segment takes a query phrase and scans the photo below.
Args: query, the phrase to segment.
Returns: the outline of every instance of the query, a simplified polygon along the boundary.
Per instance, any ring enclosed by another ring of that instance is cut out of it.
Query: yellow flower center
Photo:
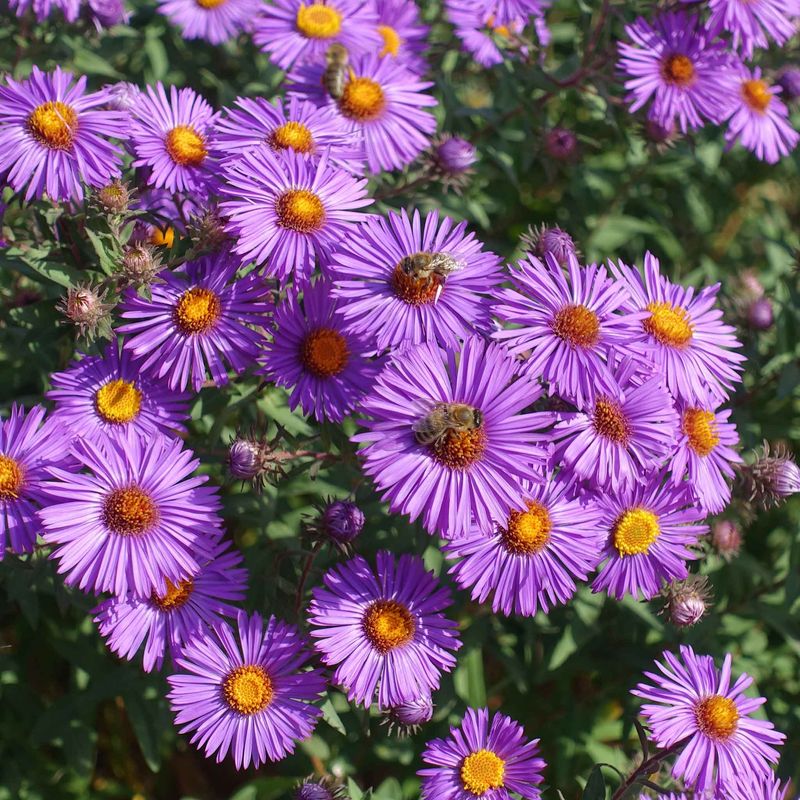
[[[438,288],[444,283],[442,278],[438,273],[433,273],[428,276],[419,276],[405,271],[399,263],[395,268],[392,277],[392,287],[397,297],[406,303],[412,305],[423,305],[431,303],[436,299]]]
[[[71,148],[78,129],[78,119],[76,111],[70,106],[60,101],[48,101],[36,107],[29,115],[27,121],[27,129],[36,140],[50,149],[67,150]]]
[[[449,429],[432,443],[430,447],[433,456],[442,464],[452,469],[465,470],[481,459],[486,447],[487,441],[483,426],[470,429]]]
[[[0,501],[13,500],[19,498],[19,491],[23,482],[23,471],[21,465],[14,459],[6,455],[0,454]]]
[[[749,107],[756,111],[761,113],[765,112],[772,99],[772,95],[769,91],[769,86],[764,80],[748,80],[743,83],[741,89],[742,96]]]
[[[665,80],[679,87],[686,87],[694,82],[695,70],[691,59],[685,55],[679,54],[675,54],[668,57],[662,64],[662,75]]]
[[[341,29],[342,17],[341,13],[334,8],[318,3],[308,5],[302,4],[297,12],[296,21],[297,29],[308,38],[319,39],[327,39],[338,35]]]
[[[710,738],[720,741],[725,741],[733,735],[737,728],[740,715],[735,702],[729,698],[719,695],[711,695],[698,702],[695,707],[695,717],[699,729]]]
[[[159,228],[154,226],[151,230],[149,240],[150,244],[157,246],[165,246],[168,248],[172,248],[174,241],[174,229],[168,226],[163,231]]]
[[[325,208],[319,196],[312,191],[301,189],[288,190],[277,198],[275,208],[279,223],[282,227],[306,234],[314,232],[321,228],[326,218]]]
[[[106,497],[103,509],[103,520],[106,526],[114,533],[126,536],[142,534],[149,530],[158,519],[158,509],[150,496],[136,485],[111,491]]]
[[[375,649],[384,654],[407,643],[413,638],[416,627],[413,616],[406,606],[395,600],[377,600],[366,609],[362,621],[362,626],[365,636]]]
[[[613,544],[620,556],[647,554],[651,545],[655,542],[660,534],[660,529],[657,515],[645,508],[633,508],[626,511],[617,519],[612,531]]]
[[[290,149],[300,153],[306,154],[314,152],[314,143],[312,135],[307,126],[302,123],[294,121],[289,121],[272,131],[268,138],[269,145],[276,150],[285,150]]]
[[[385,95],[380,85],[374,80],[364,77],[357,77],[350,80],[345,86],[342,96],[338,102],[340,110],[347,117],[362,122],[371,121],[380,116],[386,105]]]
[[[188,600],[192,593],[194,586],[193,579],[184,580],[174,584],[167,578],[166,583],[167,590],[165,594],[161,596],[153,594],[150,601],[163,611],[171,611],[182,607]]]
[[[548,509],[540,503],[535,501],[528,501],[527,510],[523,512],[514,510],[510,512],[508,521],[507,528],[501,532],[501,538],[506,549],[516,555],[532,555],[541,551],[549,541],[552,524]]]
[[[646,308],[652,315],[643,321],[643,328],[661,344],[677,348],[683,348],[691,341],[693,334],[693,327],[686,309],[667,302],[651,302]]]
[[[208,154],[204,137],[192,127],[187,125],[178,125],[166,134],[165,145],[168,153],[174,162],[182,166],[199,166],[204,160]]]
[[[188,335],[206,333],[215,326],[221,315],[221,304],[219,296],[209,288],[193,287],[182,294],[175,307],[173,314],[174,323],[181,333]]]
[[[268,706],[274,695],[274,690],[272,681],[265,669],[258,665],[248,665],[234,668],[226,677],[222,686],[222,693],[225,701],[230,708],[241,714],[250,715],[257,713]]]
[[[141,408],[142,392],[131,382],[120,379],[116,379],[107,383],[96,392],[94,402],[97,413],[107,422],[121,424],[130,422],[137,416]]]
[[[559,337],[574,347],[588,348],[594,346],[599,339],[600,325],[598,317],[593,311],[582,305],[568,305],[557,312],[552,323],[553,332]]]
[[[314,375],[321,378],[328,378],[338,375],[345,369],[350,355],[346,340],[338,331],[330,328],[318,328],[307,335],[301,346],[301,360],[305,369]]]
[[[228,0],[195,0],[196,4],[201,8],[206,9],[213,9],[218,7],[224,4]]]
[[[398,55],[402,42],[401,38],[395,29],[390,26],[384,25],[378,25],[378,32],[382,38],[383,42],[383,46],[379,55],[383,57],[390,54],[395,57]]]
[[[505,761],[495,753],[489,750],[482,749],[467,756],[461,764],[460,775],[464,790],[469,792],[476,796],[482,796],[491,789],[503,788],[505,772]]]
[[[710,454],[720,441],[717,431],[717,425],[714,413],[700,408],[689,408],[683,414],[682,428],[688,439],[690,447],[699,455],[704,457]]]
[[[596,401],[593,416],[593,425],[598,434],[618,444],[625,444],[630,436],[630,427],[619,404],[608,398],[601,397]]]

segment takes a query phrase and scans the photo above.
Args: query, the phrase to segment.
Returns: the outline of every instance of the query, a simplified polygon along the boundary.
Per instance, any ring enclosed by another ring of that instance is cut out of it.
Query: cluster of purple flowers
[[[683,134],[709,123],[726,126],[725,137],[729,147],[738,142],[762,160],[775,163],[794,149],[800,137],[790,123],[788,106],[781,100],[782,86],[754,61],[763,50],[773,45],[783,45],[797,33],[800,4],[795,0],[712,0],[706,4],[692,4],[685,9],[660,12],[652,20],[641,18],[626,27],[627,41],[620,44],[619,70],[624,76],[631,112],[647,106],[650,128],[660,141],[670,139],[679,128]],[[790,100],[796,97],[783,88],[783,92]]]

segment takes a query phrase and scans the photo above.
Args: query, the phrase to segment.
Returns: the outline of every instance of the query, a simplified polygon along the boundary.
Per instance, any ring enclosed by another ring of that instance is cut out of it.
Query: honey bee
[[[449,431],[467,431],[479,428],[483,421],[483,415],[481,411],[467,404],[455,403],[436,403],[426,415],[416,422],[413,428],[416,441],[423,445],[432,445],[440,439]]]
[[[456,260],[451,254],[442,252],[436,253],[420,252],[413,255],[404,257],[400,262],[399,266],[403,273],[410,278],[416,279],[429,285],[437,279],[435,302],[439,299],[444,281],[449,275],[464,268],[464,262]]]
[[[332,43],[326,51],[326,66],[323,76],[323,85],[330,96],[338,101],[343,95],[348,76],[352,77],[352,70],[348,68],[349,62],[349,57],[347,49],[342,44]]]

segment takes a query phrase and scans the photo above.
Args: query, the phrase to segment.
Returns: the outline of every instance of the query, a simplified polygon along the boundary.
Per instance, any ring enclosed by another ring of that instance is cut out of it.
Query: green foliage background
[[[678,632],[657,615],[658,603],[614,602],[583,589],[569,606],[531,620],[498,618],[457,591],[455,607],[465,641],[456,672],[444,680],[434,721],[408,740],[390,738],[375,716],[350,708],[342,695],[332,690],[317,734],[286,761],[241,773],[204,759],[172,728],[162,676],[144,674],[135,663],[120,662],[105,650],[90,620],[91,599],[64,589],[44,551],[22,558],[7,554],[0,569],[0,800],[51,800],[87,798],[227,798],[243,800],[283,798],[298,779],[316,770],[344,776],[354,800],[371,787],[375,799],[417,798],[419,754],[427,738],[444,734],[469,705],[504,709],[540,738],[548,765],[546,798],[604,798],[602,783],[583,788],[595,764],[603,762],[626,773],[639,754],[630,689],[660,650],[686,642],[717,657],[734,652],[736,670],[753,674],[774,724],[789,735],[780,774],[800,779],[799,503],[796,499],[747,523],[745,552],[729,564],[710,552],[698,565],[713,583],[717,603],[707,619],[690,631]],[[415,173],[373,179],[375,193],[388,196],[381,208],[416,205],[468,220],[488,247],[509,258],[519,255],[518,237],[530,223],[557,223],[572,233],[588,261],[614,257],[638,264],[647,248],[661,257],[672,277],[696,285],[720,281],[729,297],[742,270],[755,269],[775,305],[776,323],[767,334],[742,333],[748,359],[744,386],[732,401],[745,452],[767,438],[797,447],[800,438],[799,277],[795,263],[800,191],[796,157],[770,168],[741,150],[723,154],[721,131],[710,128],[662,152],[647,144],[619,97],[613,74],[614,42],[635,13],[652,13],[651,3],[613,3],[601,28],[599,4],[559,0],[548,16],[555,36],[544,69],[533,62],[480,70],[458,48],[436,5],[425,3],[424,16],[433,26],[431,55],[441,128],[471,138],[481,158],[472,184],[461,197],[430,185],[418,193],[401,191]],[[251,376],[222,391],[205,388],[194,402],[189,442],[223,492],[226,528],[244,554],[251,577],[247,606],[303,623],[298,585],[307,554],[297,532],[323,498],[354,493],[369,519],[357,549],[369,557],[378,549],[423,553],[428,566],[445,576],[440,551],[423,530],[387,513],[361,476],[346,437],[355,426],[317,428],[288,411],[282,390],[261,390]],[[93,88],[118,80],[191,85],[219,107],[241,94],[273,96],[283,78],[245,38],[220,48],[184,41],[150,5],[138,2],[130,25],[103,33],[58,21],[35,27],[4,12],[0,20],[0,67],[17,77],[58,64],[88,75]],[[73,332],[60,323],[55,304],[67,287],[114,262],[114,251],[98,217],[86,217],[97,241],[75,236],[73,248],[39,236],[60,213],[44,204],[26,212],[11,204],[3,233],[17,242],[41,238],[24,252],[0,251],[0,403],[37,403],[48,386],[48,373],[66,366],[76,348]],[[261,496],[224,480],[225,449],[237,429],[270,422],[319,449],[343,453],[344,467],[324,467],[314,476],[305,463]],[[581,139],[578,159],[562,165],[543,155],[542,134],[554,124],[572,128]],[[316,582],[333,557],[324,550],[315,561],[305,589]],[[794,55],[788,50],[768,54],[764,67],[778,67]],[[618,783],[612,768],[604,767],[609,788]],[[58,222],[63,233],[74,223],[66,216]]]

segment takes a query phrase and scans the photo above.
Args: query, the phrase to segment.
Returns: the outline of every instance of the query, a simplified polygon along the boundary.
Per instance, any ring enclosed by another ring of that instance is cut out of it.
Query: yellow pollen
[[[142,534],[149,530],[158,519],[158,511],[157,507],[149,495],[137,486],[129,487],[113,490],[106,496],[102,514],[105,525],[114,533],[126,536]]]
[[[442,278],[436,272],[427,277],[420,277],[407,273],[399,263],[392,274],[392,287],[397,297],[406,303],[412,305],[425,305],[435,301],[439,287],[443,284]]]
[[[382,58],[387,55],[398,56],[402,42],[401,38],[395,29],[390,26],[384,25],[378,25],[378,32],[382,38],[383,42],[383,47],[379,54]]]
[[[481,459],[486,447],[486,436],[482,426],[466,430],[449,429],[445,434],[434,441],[430,448],[433,456],[442,464],[452,469],[462,470],[468,468]]]
[[[314,232],[321,228],[326,218],[325,208],[319,196],[313,192],[303,189],[288,190],[277,198],[275,208],[279,223],[282,227],[306,234]]]
[[[568,305],[557,312],[552,323],[552,329],[556,335],[574,347],[590,348],[598,342],[600,330],[599,319],[595,313],[583,305]]]
[[[177,303],[173,312],[174,323],[181,333],[188,335],[206,333],[215,326],[221,315],[221,303],[218,295],[210,289],[198,287],[193,287],[182,294]]]
[[[306,154],[314,152],[314,143],[312,135],[307,126],[302,123],[294,121],[289,121],[272,131],[268,138],[268,144],[275,150],[285,150],[290,149],[300,153]]]
[[[6,455],[0,454],[0,501],[5,501],[17,499],[23,482],[23,471],[21,465],[14,459]]]
[[[502,788],[504,784],[505,768],[505,761],[495,753],[489,750],[482,749],[467,756],[462,763],[460,770],[460,776],[464,790],[476,796],[482,796],[491,789]]]
[[[413,638],[416,628],[414,618],[406,606],[395,600],[377,600],[367,608],[362,619],[362,627],[365,635],[374,648],[383,654],[406,644]]]
[[[373,120],[380,116],[386,106],[386,100],[380,84],[370,78],[362,77],[355,77],[346,84],[339,104],[340,111],[346,116],[361,122],[365,122]]]
[[[345,338],[337,331],[330,328],[319,328],[309,333],[302,342],[300,355],[303,365],[307,371],[320,378],[329,378],[340,374],[345,368],[348,362],[350,353]]]
[[[208,10],[216,8],[224,4],[228,0],[195,0],[196,4],[201,8]]]
[[[615,522],[612,532],[613,544],[620,556],[647,554],[651,545],[655,542],[660,534],[658,518],[653,512],[643,508],[633,508],[624,512]]]
[[[194,588],[194,584],[192,579],[180,581],[174,585],[169,579],[165,579],[167,590],[163,597],[153,594],[150,601],[163,611],[170,611],[182,607],[188,600]]]
[[[174,229],[171,227],[166,227],[163,231],[157,227],[153,227],[150,232],[149,243],[155,246],[165,246],[168,248],[172,248],[174,241]]]
[[[679,54],[673,54],[666,59],[662,64],[662,75],[664,79],[673,84],[680,87],[686,87],[694,82],[695,74],[695,70],[691,59],[685,55]]]
[[[225,701],[231,709],[245,715],[252,715],[266,708],[272,700],[274,693],[272,680],[264,668],[258,665],[238,666],[230,672],[225,679],[222,686],[222,693]]]
[[[618,403],[608,398],[601,397],[596,401],[593,416],[593,424],[597,433],[618,444],[626,444],[630,434],[630,426]]]
[[[527,511],[522,512],[514,510],[510,512],[508,521],[507,528],[501,532],[501,537],[506,550],[516,555],[532,555],[541,551],[549,541],[552,524],[548,509],[539,502],[527,501]]]
[[[720,441],[717,431],[717,426],[715,416],[712,412],[699,408],[689,408],[683,414],[682,426],[683,432],[687,435],[690,447],[699,455],[704,457],[710,454]]]
[[[730,738],[736,731],[740,715],[737,706],[732,699],[719,695],[711,695],[698,702],[695,707],[695,716],[698,727],[704,734],[713,739],[720,741],[724,741]]]
[[[308,38],[319,39],[328,39],[337,36],[341,30],[342,14],[334,8],[320,3],[309,5],[302,4],[297,12],[296,21],[297,29]]]
[[[165,145],[168,153],[174,162],[182,166],[199,166],[205,159],[208,153],[203,136],[192,127],[187,125],[178,125],[166,134]]]
[[[742,96],[749,107],[756,111],[761,113],[765,112],[772,99],[772,95],[769,91],[769,86],[764,80],[748,80],[743,83],[741,89]]]
[[[96,411],[106,422],[120,424],[128,423],[136,417],[140,411],[142,396],[141,391],[131,382],[120,379],[116,379],[107,383],[96,392],[94,400]]]
[[[76,111],[70,106],[60,101],[48,101],[36,107],[29,115],[27,121],[27,129],[36,140],[50,149],[67,150],[71,148],[78,128],[78,119]]]
[[[645,319],[642,324],[645,331],[662,344],[676,348],[683,348],[691,341],[693,334],[693,326],[689,319],[688,312],[683,308],[667,302],[652,302],[646,306],[651,315],[649,318]]]

